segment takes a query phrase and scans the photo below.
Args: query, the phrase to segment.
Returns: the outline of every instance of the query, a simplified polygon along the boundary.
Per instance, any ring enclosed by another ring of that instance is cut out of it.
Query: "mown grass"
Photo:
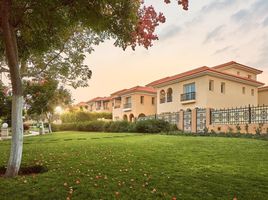
[[[14,179],[5,179],[0,176],[0,199],[21,199],[89,199],[193,199],[233,199],[234,195],[239,199],[259,199],[268,200],[268,142],[260,140],[237,138],[197,137],[181,136],[104,133],[61,132],[56,134],[25,138],[22,166],[42,165],[48,168],[49,172],[27,176],[20,176]],[[6,165],[11,141],[1,141],[0,146],[0,166]]]

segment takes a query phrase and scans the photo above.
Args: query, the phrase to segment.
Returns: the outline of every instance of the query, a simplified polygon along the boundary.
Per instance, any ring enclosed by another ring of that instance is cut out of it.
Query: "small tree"
[[[58,83],[56,80],[48,79],[47,80],[37,81],[29,81],[25,82],[25,86],[24,95],[26,103],[26,108],[28,117],[29,116],[34,117],[38,116],[38,120],[40,120],[42,124],[41,129],[42,127],[42,132],[40,133],[44,134],[44,127],[43,123],[45,118],[47,119],[49,126],[49,132],[51,132],[51,120],[56,106],[64,106],[62,107],[68,106],[71,102],[71,96],[70,92],[62,87],[58,87]]]

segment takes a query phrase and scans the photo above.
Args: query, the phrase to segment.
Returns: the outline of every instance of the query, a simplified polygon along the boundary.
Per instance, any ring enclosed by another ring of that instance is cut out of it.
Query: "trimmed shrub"
[[[156,133],[174,131],[178,128],[174,125],[170,125],[169,123],[162,120],[146,120],[144,121],[139,121],[135,123],[131,123],[126,121],[113,121],[109,122],[101,121],[94,121],[75,123],[64,123],[59,125],[53,124],[51,129],[55,132],[60,131],[79,131],[100,132],[128,132],[149,133]]]
[[[137,122],[135,127],[135,131],[141,133],[154,133],[167,132],[172,131],[172,126],[167,122],[163,120],[153,119],[152,120],[148,120],[140,121]]]

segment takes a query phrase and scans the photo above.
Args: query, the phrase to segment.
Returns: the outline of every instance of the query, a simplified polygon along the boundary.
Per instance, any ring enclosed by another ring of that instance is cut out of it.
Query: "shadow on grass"
[[[23,176],[28,175],[40,174],[43,173],[48,172],[48,168],[43,166],[37,165],[33,166],[23,167],[21,167],[19,171],[19,175]],[[4,166],[0,167],[0,177],[4,175],[6,171],[6,167],[2,167]]]

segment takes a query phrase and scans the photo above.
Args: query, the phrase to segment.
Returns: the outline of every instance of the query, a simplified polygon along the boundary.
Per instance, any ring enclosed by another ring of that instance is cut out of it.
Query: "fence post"
[[[249,110],[249,123],[250,125],[252,120],[251,117],[251,108],[250,103],[248,108]]]
[[[184,112],[185,111],[181,110],[179,112],[179,118],[178,129],[183,131],[184,129]]]
[[[198,108],[194,108],[192,111],[191,126],[191,131],[192,133],[196,133],[197,131],[197,112]]]

